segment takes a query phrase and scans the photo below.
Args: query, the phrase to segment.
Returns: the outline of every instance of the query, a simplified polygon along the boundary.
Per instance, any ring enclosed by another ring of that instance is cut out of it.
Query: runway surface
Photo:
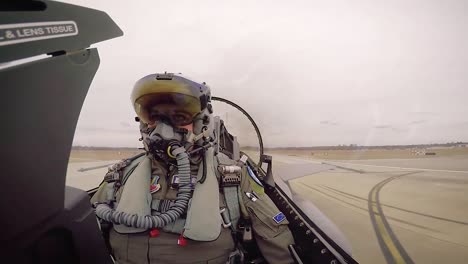
[[[68,164],[66,181],[66,185],[85,190],[89,190],[94,188],[98,186],[101,182],[103,180],[104,176],[108,170],[108,167],[118,161],[117,160],[111,161],[108,160],[104,161],[92,161],[74,162]]]
[[[351,245],[353,257],[360,263],[468,263],[468,159],[464,157],[410,159],[327,161],[280,155],[273,155],[274,171],[287,175],[289,171],[304,176],[290,181],[293,190],[316,205],[344,234]],[[116,161],[84,161],[69,164],[67,175],[67,184],[85,190],[92,189],[98,185],[107,171],[107,166]],[[323,165],[328,163],[327,170],[312,170],[310,164]]]
[[[439,158],[347,161],[331,161],[311,160],[295,157],[274,155],[275,169],[284,173],[285,168],[299,167],[303,164],[312,163],[325,163],[336,166],[332,169],[312,174],[292,181],[291,185],[293,190],[312,202],[341,229],[351,244],[354,258],[361,263],[468,263],[468,158]]]

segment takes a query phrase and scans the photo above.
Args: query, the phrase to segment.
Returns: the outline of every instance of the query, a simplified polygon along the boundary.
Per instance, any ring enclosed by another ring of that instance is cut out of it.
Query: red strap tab
[[[187,241],[183,236],[183,234],[181,234],[178,239],[178,245],[181,246],[185,246],[187,245]]]
[[[151,228],[149,235],[150,233],[150,237],[155,238],[153,237],[158,237],[160,233],[160,231],[158,229],[154,228],[152,230]]]

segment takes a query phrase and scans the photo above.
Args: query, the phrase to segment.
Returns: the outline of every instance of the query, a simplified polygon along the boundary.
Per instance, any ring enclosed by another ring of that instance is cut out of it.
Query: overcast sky
[[[120,1],[74,0],[69,2],[105,11],[114,19],[124,32],[124,37],[97,44],[102,62],[84,104],[75,136],[74,145],[113,146],[140,146],[137,124],[133,120],[134,114],[129,97],[134,82],[145,75],[161,71],[180,72],[196,80],[207,82],[211,86],[213,95],[227,98],[243,106],[258,123],[266,146],[308,146],[345,144],[376,145],[431,143],[454,141],[468,141],[468,1],[416,0],[410,1],[200,1]],[[244,144],[250,144],[251,132],[244,132],[245,122],[237,123],[240,116],[228,113],[228,123]],[[227,109],[216,104],[214,109],[224,116]]]

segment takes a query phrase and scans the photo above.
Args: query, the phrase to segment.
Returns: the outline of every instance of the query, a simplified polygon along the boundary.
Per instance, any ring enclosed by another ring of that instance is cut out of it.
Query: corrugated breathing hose
[[[192,195],[190,184],[191,183],[190,166],[190,162],[185,148],[181,147],[173,148],[171,152],[176,158],[179,180],[179,186],[177,196],[173,203],[167,211],[158,215],[143,215],[131,214],[113,209],[107,204],[98,204],[96,207],[96,215],[103,220],[117,224],[121,224],[129,227],[150,229],[153,228],[160,228],[166,226],[166,225],[175,221],[185,212]]]

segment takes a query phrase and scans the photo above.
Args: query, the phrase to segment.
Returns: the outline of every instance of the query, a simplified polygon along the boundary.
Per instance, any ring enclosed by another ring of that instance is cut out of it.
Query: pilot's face
[[[190,124],[182,126],[176,126],[179,128],[184,128],[188,130],[189,131],[193,132],[193,123],[190,123]]]

